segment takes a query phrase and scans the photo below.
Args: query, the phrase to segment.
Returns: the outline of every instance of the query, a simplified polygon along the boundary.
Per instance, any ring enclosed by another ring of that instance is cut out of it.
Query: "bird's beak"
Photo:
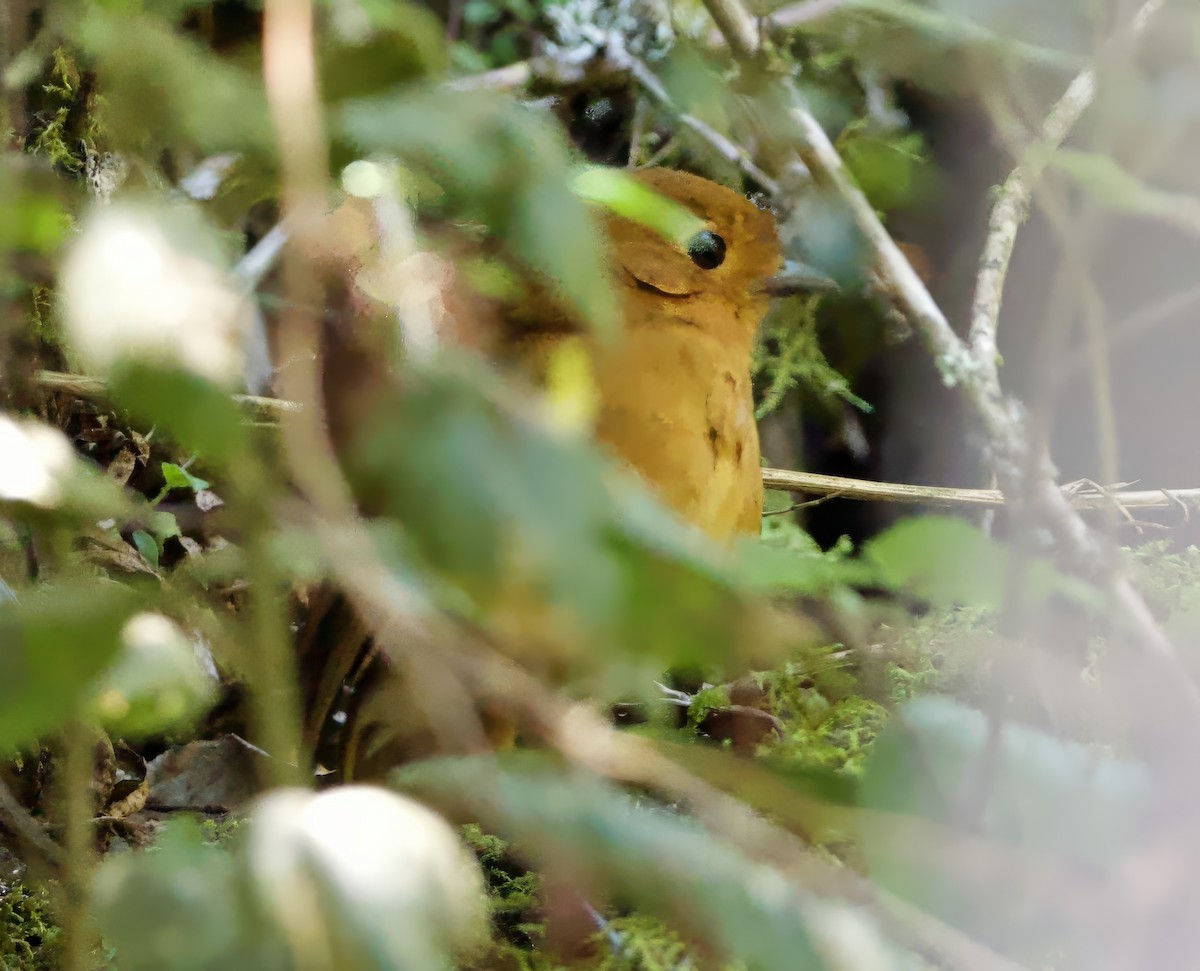
[[[818,269],[799,261],[788,259],[782,271],[763,281],[758,289],[772,297],[780,297],[819,291],[834,291],[839,289],[838,283],[832,278]]]

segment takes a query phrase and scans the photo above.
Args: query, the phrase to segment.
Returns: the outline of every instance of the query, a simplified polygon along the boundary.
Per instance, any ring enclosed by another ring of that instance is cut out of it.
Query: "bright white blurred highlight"
[[[356,160],[345,167],[342,172],[342,185],[346,192],[357,197],[370,199],[381,196],[388,189],[390,182],[387,171],[377,163],[365,160]]]
[[[135,651],[150,651],[158,649],[164,644],[171,644],[184,641],[183,636],[177,627],[167,618],[161,614],[149,612],[134,615],[125,625],[122,631],[122,639],[126,646]]]
[[[156,363],[183,366],[212,381],[227,385],[241,376],[245,335],[253,317],[249,300],[220,265],[215,234],[199,218],[185,211],[156,210],[139,203],[116,202],[92,211],[63,264],[60,279],[67,339],[85,366],[98,373],[108,372],[121,358],[136,358]]]
[[[144,735],[178,723],[204,709],[211,701],[219,681],[200,664],[195,644],[174,621],[157,612],[142,612],[131,617],[122,628],[123,651],[98,683],[93,701],[94,714],[107,726],[124,734]]]
[[[291,941],[293,953],[337,947],[335,942],[368,935],[407,968],[437,962],[437,956],[469,949],[485,938],[487,922],[483,880],[477,863],[445,820],[421,804],[382,788],[350,784],[317,794],[304,790],[278,790],[262,798],[255,808],[248,849],[252,877],[263,899]],[[341,906],[326,907],[331,891]],[[346,914],[354,915],[354,928],[344,924]]]
[[[810,905],[808,924],[814,947],[820,956],[827,971],[892,971],[900,966],[875,924],[868,916],[840,904],[835,905],[822,901],[813,901]]]
[[[53,507],[60,502],[63,494],[62,481],[72,472],[75,459],[70,443],[61,432],[42,423],[30,420],[17,420],[0,414],[0,496],[0,500],[24,502],[45,508]]]

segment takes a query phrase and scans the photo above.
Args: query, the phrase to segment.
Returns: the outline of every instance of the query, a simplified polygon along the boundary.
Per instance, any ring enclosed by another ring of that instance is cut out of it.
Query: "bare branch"
[[[773,196],[781,194],[779,184],[756,165],[749,152],[698,118],[679,109],[673,102],[664,85],[642,61],[626,52],[621,58],[626,62],[629,72],[656,102],[676,116],[679,121],[703,140],[719,155],[727,161],[738,166],[743,173],[751,178]]]
[[[762,468],[762,477],[765,488],[828,497],[833,497],[864,501],[878,501],[939,506],[974,506],[997,507],[1005,505],[1007,500],[999,489],[971,489],[874,481],[815,473],[769,468]],[[1200,488],[1174,489],[1128,490],[1122,486],[1106,488],[1082,480],[1062,486],[1062,492],[1073,508],[1086,510],[1106,508],[1129,509],[1200,508]]]
[[[1060,547],[1080,571],[1106,586],[1118,620],[1161,668],[1162,682],[1175,692],[1188,717],[1200,726],[1200,690],[1163,629],[1129,581],[1119,572],[1114,548],[1092,532],[1055,483],[1055,471],[1047,456],[1033,453],[1025,409],[1002,394],[994,353],[982,358],[960,339],[843,165],[836,150],[794,86],[789,84],[794,116],[802,135],[797,150],[817,181],[841,196],[875,255],[875,268],[886,292],[924,338],[947,385],[961,385],[977,413],[991,442],[993,466],[1004,493],[1048,527]],[[1068,89],[1059,112],[1048,119],[1043,129],[1060,142],[1092,96],[1095,73],[1086,70]],[[723,31],[742,0],[705,0],[705,5]],[[740,60],[753,59],[758,49],[745,47],[744,37],[725,34],[731,49]],[[1163,0],[1150,0],[1140,9],[1133,27],[1141,30]],[[1014,238],[1019,217],[1004,229]],[[986,348],[986,326],[978,347]],[[992,282],[1002,286],[1003,272]]]

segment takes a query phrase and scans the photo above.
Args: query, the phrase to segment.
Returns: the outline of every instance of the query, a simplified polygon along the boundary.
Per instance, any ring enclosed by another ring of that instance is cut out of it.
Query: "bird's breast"
[[[618,349],[596,360],[600,400],[596,437],[633,468],[681,515],[720,540],[737,533],[758,533],[762,496],[758,437],[750,385],[750,342],[736,346],[694,328],[676,326],[657,328],[631,328]]]

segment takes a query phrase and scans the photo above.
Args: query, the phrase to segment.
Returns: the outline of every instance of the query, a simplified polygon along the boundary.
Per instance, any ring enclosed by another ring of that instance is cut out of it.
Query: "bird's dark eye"
[[[722,264],[725,258],[726,250],[725,242],[721,236],[709,230],[703,230],[695,235],[688,241],[687,252],[689,256],[697,266],[707,270],[714,269]]]

